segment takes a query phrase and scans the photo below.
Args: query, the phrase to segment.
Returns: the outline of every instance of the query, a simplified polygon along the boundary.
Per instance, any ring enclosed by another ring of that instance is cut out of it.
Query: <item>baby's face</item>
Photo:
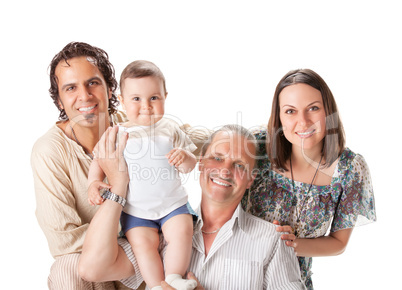
[[[163,88],[163,84],[161,80],[157,78],[148,76],[150,77],[136,78],[129,78],[125,79],[122,94],[122,103],[123,107],[126,111],[129,121],[129,125],[134,125],[149,126],[159,121],[164,116],[164,107],[166,96]]]

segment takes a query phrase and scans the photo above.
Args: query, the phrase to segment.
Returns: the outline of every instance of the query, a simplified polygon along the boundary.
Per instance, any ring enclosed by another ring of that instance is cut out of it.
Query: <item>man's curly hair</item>
[[[105,51],[101,49],[82,42],[71,42],[64,47],[59,53],[54,56],[49,66],[50,72],[50,81],[51,85],[49,91],[51,97],[54,103],[59,110],[60,111],[59,120],[68,120],[65,110],[60,107],[59,102],[60,98],[58,88],[58,80],[55,74],[56,67],[63,59],[68,65],[68,60],[75,57],[86,56],[91,58],[103,76],[106,82],[108,89],[112,90],[112,95],[109,101],[109,113],[113,114],[117,109],[119,102],[115,93],[118,84],[115,78],[115,71],[113,65],[110,63],[108,55]]]

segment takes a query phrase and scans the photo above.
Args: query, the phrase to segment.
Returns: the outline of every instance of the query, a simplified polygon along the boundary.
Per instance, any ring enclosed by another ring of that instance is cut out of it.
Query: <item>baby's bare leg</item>
[[[160,285],[160,282],[164,280],[164,276],[162,263],[161,258],[158,251],[159,241],[159,237],[158,230],[154,228],[144,227],[135,227],[126,232],[127,238],[131,245],[142,275],[145,281],[149,288],[155,287]]]
[[[173,286],[179,289],[194,289],[196,285],[192,280],[183,281],[180,277],[176,277],[172,274],[177,274],[181,276],[184,276],[188,268],[191,256],[192,246],[193,224],[192,216],[189,214],[180,214],[171,218],[163,225],[162,230],[166,241],[168,245],[166,251],[164,262],[165,268],[166,281]],[[175,281],[180,284],[174,284],[167,280],[171,277],[171,279],[177,279],[183,282]]]

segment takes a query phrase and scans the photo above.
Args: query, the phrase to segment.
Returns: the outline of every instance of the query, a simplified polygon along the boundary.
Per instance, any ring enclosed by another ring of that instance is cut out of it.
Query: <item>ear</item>
[[[125,110],[124,99],[122,95],[120,93],[118,96],[118,99],[120,103],[121,104],[123,109]]]
[[[203,160],[203,156],[199,156],[198,165],[198,170],[201,171],[202,171],[202,170],[204,166],[202,162]]]
[[[249,189],[253,183],[255,178],[255,176],[252,176],[252,177],[247,186],[247,189]]]
[[[64,109],[64,107],[60,99],[61,98],[58,98],[58,102],[59,108]]]
[[[253,170],[250,174],[250,179],[247,186],[247,189],[249,189],[253,183],[256,177],[257,173]]]
[[[165,95],[165,100],[167,98],[168,94],[168,92],[166,92]]]
[[[111,89],[109,89],[109,91],[108,98],[111,99],[112,97],[112,95],[113,93]]]

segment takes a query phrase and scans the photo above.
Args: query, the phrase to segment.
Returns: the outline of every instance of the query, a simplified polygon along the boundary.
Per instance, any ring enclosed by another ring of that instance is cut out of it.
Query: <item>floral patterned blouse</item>
[[[293,190],[292,180],[272,170],[265,147],[266,132],[255,134],[259,144],[258,153],[258,174],[252,186],[241,201],[245,210],[270,222],[277,220],[282,224],[286,224],[297,230],[297,237],[302,238],[313,238],[324,236],[329,228],[333,232],[376,221],[374,198],[370,174],[367,164],[361,155],[353,153],[350,149],[346,148],[340,156],[330,184],[325,186],[312,186],[308,193],[310,184],[295,181]],[[312,257],[298,257],[300,266],[302,279],[308,289],[313,289],[311,277]],[[296,223],[298,217],[300,221]]]

